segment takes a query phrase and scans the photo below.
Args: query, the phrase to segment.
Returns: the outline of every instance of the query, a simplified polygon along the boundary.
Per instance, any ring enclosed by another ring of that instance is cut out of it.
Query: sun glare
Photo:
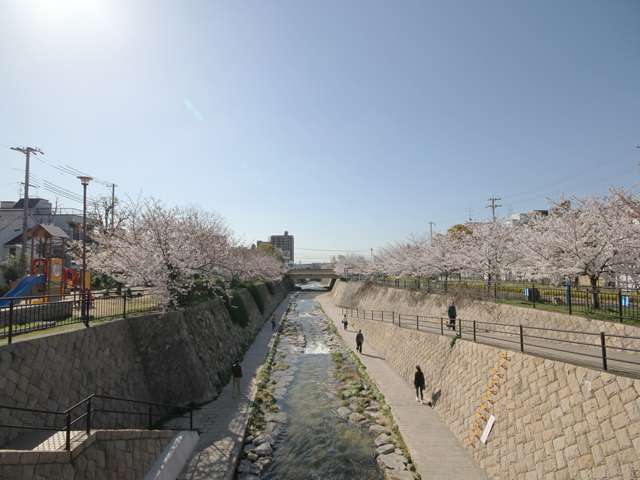
[[[105,27],[109,24],[109,9],[107,0],[29,0],[24,4],[29,6],[30,14],[39,27],[43,27],[57,29],[75,29],[79,27],[98,29]]]

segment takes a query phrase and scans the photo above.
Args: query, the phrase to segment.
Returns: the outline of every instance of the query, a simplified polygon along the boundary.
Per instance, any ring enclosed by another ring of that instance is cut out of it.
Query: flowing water
[[[306,480],[311,479],[334,480],[371,479],[380,480],[384,477],[376,463],[373,439],[366,431],[338,417],[336,410],[341,405],[336,393],[339,385],[334,377],[333,363],[322,326],[326,319],[314,298],[314,294],[306,293],[298,297],[296,311],[289,315],[289,322],[299,322],[305,341],[304,349],[291,366],[294,372],[293,379],[283,397],[278,403],[281,409],[287,413],[288,422],[276,441],[272,463],[260,478],[269,479]]]

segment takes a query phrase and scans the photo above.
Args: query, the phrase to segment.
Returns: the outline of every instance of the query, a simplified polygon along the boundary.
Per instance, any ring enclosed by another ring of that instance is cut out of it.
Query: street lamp
[[[83,187],[83,227],[82,250],[81,294],[82,298],[81,309],[81,315],[86,327],[89,327],[88,318],[88,294],[86,290],[86,272],[87,268],[86,259],[86,232],[87,194],[87,187],[92,179],[92,177],[86,176],[77,176]]]

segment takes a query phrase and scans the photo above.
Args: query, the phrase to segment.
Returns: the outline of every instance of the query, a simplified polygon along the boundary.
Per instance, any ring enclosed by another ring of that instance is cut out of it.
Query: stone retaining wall
[[[478,300],[467,297],[463,294],[452,292],[449,296],[375,285],[370,283],[338,281],[332,291],[337,305],[372,310],[382,310],[411,315],[421,315],[446,318],[449,302],[453,299],[457,307],[458,319],[518,325],[584,332],[598,334],[593,336],[568,332],[553,332],[554,338],[566,340],[588,342],[598,346],[600,341],[599,333],[602,331],[610,335],[617,335],[628,338],[607,337],[607,345],[618,347],[640,349],[640,327],[614,322],[603,321],[577,316]]]
[[[350,318],[351,325],[363,330],[365,338],[408,383],[412,383],[415,365],[421,365],[426,375],[428,393],[437,392],[435,408],[441,418],[491,478],[558,479],[640,479],[640,381],[515,352],[501,350],[490,346],[459,340],[451,348],[451,338],[400,328],[393,325]],[[477,440],[490,414],[497,418],[486,446]],[[333,294],[337,304],[344,299],[344,290],[337,289]],[[375,307],[390,310],[400,304],[388,305],[377,303]],[[402,291],[387,294],[393,297]]]
[[[70,452],[62,451],[37,452],[31,451],[4,451],[0,458],[0,478],[7,480],[53,479],[60,480],[138,480],[143,478],[165,446],[176,433],[168,431],[120,430],[116,431],[97,431],[87,440]]]
[[[268,294],[264,316],[259,313],[249,292],[241,291],[249,316],[248,325],[242,327],[234,323],[222,301],[216,299],[186,310],[129,318],[70,332],[17,342],[0,348],[0,404],[57,411],[64,410],[92,393],[100,393],[127,398],[171,403],[204,402],[215,398],[227,380],[232,362],[244,352],[269,314],[286,295],[286,287],[277,282],[274,296]],[[0,409],[0,424],[64,424],[64,417],[46,419],[44,415]],[[0,446],[4,446],[21,434],[20,429],[0,429]],[[95,427],[113,427],[112,423],[106,423]]]

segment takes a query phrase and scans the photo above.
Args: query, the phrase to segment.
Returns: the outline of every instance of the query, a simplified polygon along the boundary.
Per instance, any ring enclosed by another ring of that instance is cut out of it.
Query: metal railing
[[[592,288],[572,285],[560,286],[531,282],[494,282],[488,285],[481,280],[445,280],[426,278],[401,278],[397,279],[381,278],[362,278],[350,277],[346,280],[358,279],[368,281],[385,286],[443,294],[455,295],[461,293],[468,297],[483,300],[498,301],[536,308],[543,308],[572,315],[576,314],[598,319],[622,322],[640,322],[640,289],[619,289],[603,287]]]
[[[9,344],[13,342],[14,337],[61,326],[80,323],[90,326],[91,322],[113,318],[125,318],[132,315],[159,311],[162,305],[160,296],[148,290],[133,290],[121,295],[95,292],[87,293],[75,293],[52,300],[42,296],[0,298],[0,339],[6,339]]]
[[[64,450],[71,450],[71,434],[75,427],[85,433],[87,437],[96,429],[123,429],[138,428],[172,430],[194,430],[193,413],[196,407],[191,406],[153,402],[96,394],[92,394],[65,410],[60,411],[36,409],[4,405],[0,405],[0,410],[27,413],[33,416],[45,415],[45,419],[40,423],[25,421],[18,423],[0,423],[0,428],[8,428],[24,430],[49,431],[59,433],[64,431]],[[181,419],[188,420],[188,428],[166,428],[162,426],[167,420]]]
[[[434,334],[455,336],[461,339],[489,345],[505,347],[509,349],[566,362],[634,376],[640,377],[640,337],[562,329],[557,329],[493,322],[488,322],[458,318],[452,325],[448,318],[426,315],[407,314],[393,311],[371,310],[340,306],[343,314],[363,320],[389,323],[398,327],[416,330]]]

